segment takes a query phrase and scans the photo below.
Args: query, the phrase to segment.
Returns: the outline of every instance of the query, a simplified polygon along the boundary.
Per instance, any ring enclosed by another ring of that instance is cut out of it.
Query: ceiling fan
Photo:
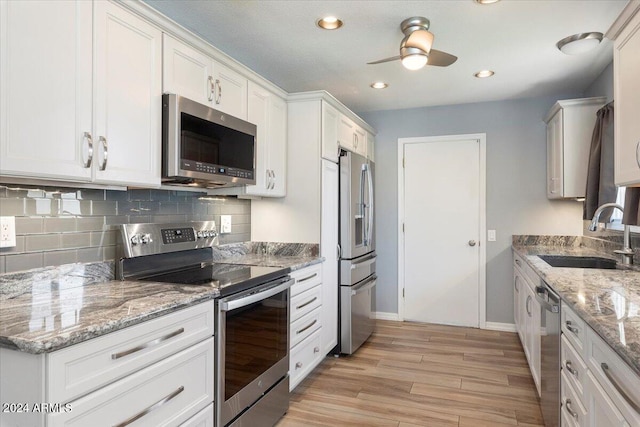
[[[367,63],[370,65],[388,62],[396,60],[400,60],[405,68],[412,70],[416,70],[428,65],[444,67],[451,65],[457,60],[456,56],[437,50],[431,48],[434,37],[433,33],[429,32],[430,21],[424,17],[411,17],[404,20],[400,25],[400,29],[405,35],[400,45],[400,55]]]

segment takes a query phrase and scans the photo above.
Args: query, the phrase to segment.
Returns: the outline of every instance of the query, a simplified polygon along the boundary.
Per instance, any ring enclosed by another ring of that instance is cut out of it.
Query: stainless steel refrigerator
[[[341,252],[340,261],[340,353],[352,354],[369,338],[374,328],[374,320],[371,312],[375,304],[376,268],[374,213],[374,163],[358,154],[342,150],[340,157],[340,180],[340,230],[339,235]]]

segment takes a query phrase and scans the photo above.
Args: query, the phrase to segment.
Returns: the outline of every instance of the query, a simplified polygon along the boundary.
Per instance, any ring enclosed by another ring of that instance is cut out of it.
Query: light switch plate
[[[16,247],[16,238],[15,217],[11,216],[4,216],[0,218],[0,248],[11,247]]]
[[[488,230],[488,241],[496,241],[496,230]]]
[[[231,215],[221,215],[220,223],[220,233],[222,234],[226,234],[231,233],[232,228],[232,224]]]

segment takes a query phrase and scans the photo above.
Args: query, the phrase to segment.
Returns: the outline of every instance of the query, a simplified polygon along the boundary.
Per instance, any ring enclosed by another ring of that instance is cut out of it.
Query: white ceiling
[[[207,40],[215,46],[288,92],[325,89],[356,112],[468,103],[550,95],[584,90],[612,60],[612,43],[607,39],[595,50],[579,56],[563,55],[555,46],[557,41],[571,34],[595,31],[605,33],[626,4],[626,0],[504,0],[492,5],[478,5],[473,0],[375,1],[214,0],[145,0],[150,5]],[[431,30],[435,35],[434,48],[459,56],[458,62],[446,68],[429,66],[417,71],[405,70],[398,61],[377,65],[366,65],[370,61],[397,55],[402,35],[398,24],[409,16],[425,16],[431,21]],[[345,23],[341,29],[332,31],[322,30],[315,26],[316,19],[329,14],[339,16]],[[496,75],[488,79],[476,79],[472,74],[482,69],[493,69]],[[383,90],[373,90],[368,85],[379,80],[387,82],[389,87]]]

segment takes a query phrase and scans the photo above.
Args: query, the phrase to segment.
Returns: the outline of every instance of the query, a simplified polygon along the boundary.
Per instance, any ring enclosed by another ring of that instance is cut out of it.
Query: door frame
[[[486,133],[478,133],[476,134],[466,134],[422,137],[402,138],[398,139],[397,165],[398,175],[398,221],[397,225],[398,243],[398,320],[404,321],[404,303],[403,290],[405,286],[404,267],[405,256],[404,251],[404,234],[403,230],[404,218],[404,206],[405,196],[403,156],[406,144],[441,142],[448,141],[471,140],[476,139],[479,143],[479,167],[480,171],[479,182],[479,253],[478,314],[479,329],[486,329],[486,226]]]

